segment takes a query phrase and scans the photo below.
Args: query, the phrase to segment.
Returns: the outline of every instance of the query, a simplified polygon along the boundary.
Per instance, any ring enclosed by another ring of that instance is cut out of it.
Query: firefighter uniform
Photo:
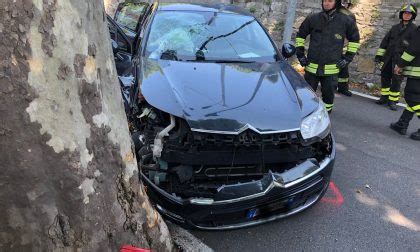
[[[357,26],[353,19],[339,10],[341,6],[341,1],[336,1],[336,8],[329,11],[324,11],[310,15],[305,19],[300,27],[296,37],[297,56],[299,61],[305,68],[305,79],[316,92],[319,83],[321,83],[322,98],[328,112],[332,111],[334,104],[334,94],[337,87],[339,68],[344,68],[352,61],[360,46],[359,42],[360,38]],[[307,57],[305,55],[305,40],[310,34],[310,42]],[[344,39],[349,41],[346,54],[343,56]]]
[[[348,65],[343,68],[341,68],[338,77],[338,92],[347,96],[352,96],[352,94],[349,90],[349,67]],[[354,20],[355,24],[356,22],[356,16],[348,9],[354,4],[354,0],[350,0],[348,1],[347,2],[348,6],[347,8],[343,6],[340,10],[342,13],[347,15]],[[345,54],[347,51],[347,45],[344,49],[343,53]]]
[[[420,28],[417,28],[408,41],[408,45],[406,50],[404,51],[397,64],[401,68],[403,69],[403,75],[407,77],[407,83],[404,92],[405,93],[404,97],[406,101],[407,106],[398,122],[391,124],[391,128],[401,134],[405,135],[410,122],[415,114],[420,120],[420,45]],[[413,133],[411,136],[412,139],[420,141],[420,127],[417,132]]]
[[[390,31],[386,35],[382,41],[380,47],[377,51],[375,60],[381,67],[381,99],[376,103],[380,104],[384,104],[388,103],[392,110],[396,110],[396,104],[399,100],[400,96],[400,90],[403,77],[399,75],[395,75],[393,71],[396,63],[401,56],[404,50],[404,45],[403,41],[407,40],[412,32],[416,30],[417,26],[411,22],[416,18],[417,9],[411,5],[405,5],[400,11],[400,20],[404,12],[411,12],[413,16],[412,20],[406,26],[402,21],[398,24],[392,27]]]

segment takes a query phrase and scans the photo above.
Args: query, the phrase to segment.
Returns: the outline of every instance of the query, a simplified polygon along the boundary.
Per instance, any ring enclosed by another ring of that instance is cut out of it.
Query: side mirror
[[[111,43],[113,52],[114,55],[118,53],[119,49],[118,48],[118,44],[115,40],[111,39]]]
[[[294,45],[287,43],[285,43],[282,47],[282,53],[283,57],[287,59],[293,56],[296,52],[296,47]]]

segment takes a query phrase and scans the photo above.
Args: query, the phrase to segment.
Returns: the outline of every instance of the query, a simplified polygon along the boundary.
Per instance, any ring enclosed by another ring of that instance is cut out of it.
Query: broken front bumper
[[[159,212],[168,218],[176,222],[186,224],[199,229],[212,230],[232,229],[255,225],[296,214],[313,205],[323,196],[328,187],[335,159],[335,143],[332,139],[332,151],[320,162],[310,159],[282,173],[268,173],[260,180],[251,182],[232,185],[221,186],[214,198],[195,198],[185,199],[169,194],[157,186],[144,175],[141,175],[149,196]]]

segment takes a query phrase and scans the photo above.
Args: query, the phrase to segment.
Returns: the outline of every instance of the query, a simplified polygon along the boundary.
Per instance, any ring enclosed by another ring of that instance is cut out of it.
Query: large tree
[[[167,227],[158,214],[151,206],[138,177],[138,169],[132,148],[110,46],[103,0],[0,0],[0,203],[0,251],[49,251],[53,250],[116,251],[123,244],[130,244],[159,251],[172,250],[172,244]]]

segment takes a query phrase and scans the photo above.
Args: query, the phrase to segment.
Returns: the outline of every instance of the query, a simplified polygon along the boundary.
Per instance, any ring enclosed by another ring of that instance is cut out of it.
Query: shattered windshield
[[[147,43],[146,52],[147,57],[154,59],[183,60],[218,61],[237,61],[241,62],[264,61],[274,61],[276,52],[271,42],[263,29],[253,17],[225,13],[209,12],[165,11],[159,11],[153,22]]]

